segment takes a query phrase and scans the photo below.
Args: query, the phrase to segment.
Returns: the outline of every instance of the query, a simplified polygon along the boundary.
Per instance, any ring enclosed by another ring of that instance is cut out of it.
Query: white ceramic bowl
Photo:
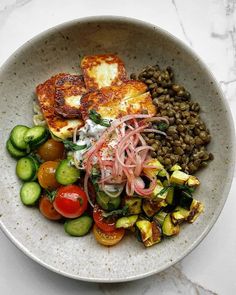
[[[120,17],[93,17],[72,21],[58,26],[43,33],[29,41],[15,52],[0,69],[0,118],[1,138],[0,145],[1,149],[0,164],[1,169],[0,220],[1,228],[12,241],[25,253],[37,262],[58,273],[72,278],[89,281],[106,282],[115,282],[132,280],[144,277],[161,271],[174,264],[190,252],[206,235],[214,224],[222,209],[228,194],[233,175],[234,161],[233,153],[234,149],[233,142],[234,134],[233,123],[229,109],[220,89],[212,75],[196,54],[173,36],[159,28],[137,20]],[[191,92],[193,99],[199,102],[202,107],[202,116],[210,130],[212,135],[212,141],[209,147],[215,157],[207,169],[201,171],[198,175],[201,181],[201,185],[195,197],[205,204],[205,213],[192,225],[182,225],[180,233],[177,237],[166,239],[161,243],[146,250],[134,237],[128,236],[119,244],[111,248],[103,247],[97,244],[92,234],[82,238],[74,238],[65,234],[61,224],[51,222],[42,217],[37,209],[28,208],[22,205],[19,196],[20,183],[14,172],[16,163],[7,153],[5,149],[5,143],[13,126],[17,124],[32,125],[32,101],[36,86],[58,72],[70,72],[75,73],[79,71],[80,59],[85,55],[113,52],[119,55],[125,63],[129,73],[140,71],[145,65],[158,63],[163,66],[171,65],[174,69],[176,81],[184,85]]]

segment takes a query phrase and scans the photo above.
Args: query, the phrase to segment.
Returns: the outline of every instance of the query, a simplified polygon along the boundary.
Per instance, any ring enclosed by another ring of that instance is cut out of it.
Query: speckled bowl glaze
[[[227,197],[231,183],[234,165],[234,130],[230,111],[221,91],[212,75],[196,54],[177,39],[161,29],[154,26],[137,20],[120,17],[101,16],[85,18],[69,22],[58,26],[43,33],[29,41],[15,52],[0,69],[0,124],[1,138],[0,145],[1,149],[0,162],[1,175],[0,182],[1,191],[0,198],[0,220],[1,228],[15,245],[34,260],[51,270],[63,275],[79,280],[102,282],[117,282],[138,279],[161,271],[172,265],[181,259],[197,246],[210,230],[220,213]],[[198,174],[201,181],[201,185],[196,194],[196,198],[202,201],[205,205],[205,213],[192,225],[182,225],[180,233],[177,237],[166,239],[160,244],[147,249],[132,236],[126,236],[122,242],[116,246],[109,248],[104,247],[97,244],[92,234],[82,238],[74,238],[65,234],[62,224],[51,222],[42,217],[37,209],[24,207],[19,198],[20,183],[15,174],[16,161],[9,157],[5,149],[5,144],[13,125],[20,124],[32,125],[32,101],[35,95],[35,86],[59,72],[79,73],[80,60],[85,55],[102,53],[117,53],[125,63],[128,73],[140,71],[145,65],[158,63],[163,67],[170,65],[174,68],[176,81],[184,84],[191,93],[193,99],[200,103],[202,110],[201,114],[212,134],[212,141],[208,148],[215,156],[215,160],[210,163],[209,167]]]

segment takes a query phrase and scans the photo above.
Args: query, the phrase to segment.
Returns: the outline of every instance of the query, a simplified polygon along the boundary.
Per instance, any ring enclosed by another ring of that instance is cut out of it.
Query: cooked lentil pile
[[[175,164],[179,164],[185,172],[192,174],[201,168],[207,166],[209,160],[213,160],[213,154],[208,152],[206,146],[211,140],[210,133],[200,116],[200,107],[198,103],[191,100],[191,94],[181,85],[175,83],[173,70],[169,65],[166,69],[162,69],[157,65],[152,66],[148,66],[137,75],[131,73],[131,79],[138,79],[142,81],[147,85],[152,97],[154,103],[157,108],[157,116],[166,117],[169,121],[169,125],[162,122],[153,122],[151,127],[166,132],[166,136],[154,133],[145,133],[143,135],[149,145],[153,147],[155,151],[152,152],[151,156],[158,159],[168,169]]]

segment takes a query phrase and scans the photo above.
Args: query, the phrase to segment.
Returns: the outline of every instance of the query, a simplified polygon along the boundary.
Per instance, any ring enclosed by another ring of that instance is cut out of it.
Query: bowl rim
[[[3,63],[0,67],[0,75],[7,68],[9,63],[13,60],[16,55],[26,48],[32,43],[51,33],[55,32],[61,29],[65,29],[78,23],[90,23],[102,21],[122,22],[124,22],[158,31],[162,35],[173,42],[180,48],[186,52],[195,59],[211,78],[216,89],[227,112],[227,116],[230,123],[229,131],[232,141],[232,147],[230,157],[231,164],[229,168],[228,177],[228,181],[225,187],[225,195],[215,213],[210,223],[208,223],[205,229],[199,237],[192,243],[190,247],[183,252],[180,256],[167,263],[157,270],[152,270],[141,274],[125,277],[127,278],[108,279],[110,278],[82,277],[68,273],[46,263],[32,253],[14,237],[0,219],[0,227],[3,232],[13,244],[27,256],[47,269],[64,276],[68,278],[74,279],[87,282],[108,283],[128,282],[140,279],[159,273],[174,265],[194,250],[207,235],[210,231],[218,219],[227,199],[231,187],[234,174],[235,161],[234,154],[236,145],[235,138],[235,130],[233,118],[229,104],[217,80],[209,68],[197,53],[190,47],[177,37],[166,30],[158,26],[146,21],[131,17],[114,15],[97,15],[95,16],[87,16],[63,22],[43,31],[31,38],[16,49]]]

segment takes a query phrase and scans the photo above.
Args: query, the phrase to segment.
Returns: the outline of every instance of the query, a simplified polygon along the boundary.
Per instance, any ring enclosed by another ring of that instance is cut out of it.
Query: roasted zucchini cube
[[[190,211],[183,208],[179,206],[177,206],[175,210],[171,213],[171,218],[173,223],[176,224],[178,223],[179,224],[186,220],[188,218]]]
[[[129,228],[133,227],[136,222],[138,218],[138,215],[130,215],[132,216],[123,217],[119,218],[116,222],[116,228]]]
[[[194,176],[191,175],[188,180],[187,183],[188,186],[191,187],[195,187],[200,185],[200,182],[198,178]]]
[[[193,200],[190,208],[190,212],[189,215],[186,220],[188,221],[186,222],[192,223],[196,220],[199,215],[204,211],[204,206],[201,202],[194,199]]]
[[[152,229],[152,236],[148,239],[145,241],[144,240],[144,245],[145,247],[149,247],[160,242],[161,241],[162,231],[160,224],[156,221],[152,221],[151,223]]]
[[[155,159],[152,159],[148,161],[147,165],[150,166],[154,166],[157,168],[151,168],[153,169],[148,168],[144,168],[143,170],[144,174],[150,177],[155,177],[159,172],[160,171],[163,169],[164,169],[164,167],[159,161]]]
[[[143,243],[145,247],[149,247],[161,241],[162,230],[160,225],[157,221],[153,221],[151,222],[147,220],[140,220],[136,222],[136,225],[139,231],[141,236],[141,240]]]
[[[137,197],[125,197],[125,203],[124,205],[128,206],[128,213],[131,214],[140,214],[142,211],[142,199]]]
[[[177,224],[175,225],[172,221],[170,213],[168,214],[167,214],[162,225],[162,230],[164,235],[166,236],[170,236],[177,235],[179,233],[180,229],[179,224]]]
[[[181,171],[177,171],[179,170],[175,171],[171,174],[170,178],[170,182],[173,184],[177,184],[182,185],[186,183],[184,182],[187,182],[190,176],[190,175],[187,174]]]
[[[146,220],[140,220],[136,222],[136,225],[140,232],[143,243],[144,242],[149,239],[152,235],[152,225],[150,221]]]
[[[153,220],[156,221],[162,226],[165,218],[168,213],[165,212],[161,210],[162,211],[160,211],[156,214],[154,215]]]
[[[143,201],[142,208],[145,214],[149,217],[151,217],[159,211],[164,207],[168,205],[167,204],[165,200],[159,199],[154,200],[150,199],[144,199]]]

